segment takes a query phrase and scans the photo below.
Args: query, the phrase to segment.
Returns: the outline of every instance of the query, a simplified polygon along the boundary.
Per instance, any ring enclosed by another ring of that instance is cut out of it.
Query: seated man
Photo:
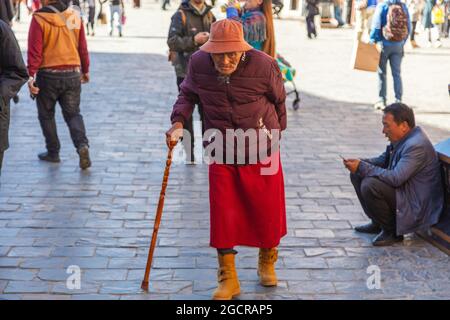
[[[443,209],[444,201],[440,168],[436,151],[428,138],[422,129],[415,126],[414,114],[411,108],[401,103],[395,103],[385,108],[382,121],[383,125],[383,132],[391,143],[387,148],[386,152],[377,158],[360,160],[356,159],[345,159],[344,164],[351,173],[350,177],[362,207],[367,216],[373,221],[369,224],[356,227],[356,231],[365,233],[378,234],[373,241],[373,246],[387,246],[403,240],[402,235],[424,229],[436,224]]]

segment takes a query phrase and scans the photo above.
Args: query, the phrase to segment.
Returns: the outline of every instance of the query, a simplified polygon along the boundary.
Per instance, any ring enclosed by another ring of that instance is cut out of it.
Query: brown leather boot
[[[258,277],[259,275],[261,285],[266,286],[277,286],[277,277],[275,271],[275,264],[277,260],[278,256],[278,252],[277,248],[273,248],[267,249],[260,248],[259,254],[258,271]]]
[[[219,267],[218,272],[218,287],[213,294],[213,300],[231,300],[235,296],[240,294],[240,285],[235,267],[235,261],[234,263],[235,255],[232,253],[225,254],[218,254]]]

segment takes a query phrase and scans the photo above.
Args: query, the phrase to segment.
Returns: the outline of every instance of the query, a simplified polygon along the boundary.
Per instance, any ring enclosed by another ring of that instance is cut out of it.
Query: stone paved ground
[[[176,91],[173,72],[166,60],[165,39],[170,13],[160,12],[152,0],[141,10],[128,9],[128,25],[123,39],[108,38],[106,28],[98,28],[96,37],[89,39],[92,62],[92,82],[83,88],[82,109],[91,143],[93,166],[88,172],[80,172],[67,130],[58,111],[59,132],[62,142],[62,163],[54,165],[36,161],[36,154],[44,148],[34,105],[23,89],[20,104],[12,107],[11,148],[7,153],[0,189],[0,299],[209,299],[215,285],[216,259],[214,250],[209,248],[207,166],[187,166],[176,161],[172,169],[151,279],[151,293],[143,293],[140,289],[159,191],[166,152],[163,135],[169,124],[168,119]],[[303,26],[296,21],[277,21],[279,50],[299,69],[298,83],[302,92],[302,107],[298,112],[288,111],[288,130],[284,136],[283,161],[286,184],[288,235],[282,240],[278,265],[279,287],[269,289],[258,286],[255,268],[257,257],[255,248],[239,248],[237,265],[242,287],[241,299],[450,299],[449,257],[415,236],[411,236],[401,244],[386,248],[373,248],[368,237],[355,233],[351,227],[366,220],[337,154],[367,157],[382,152],[385,142],[381,134],[380,115],[369,107],[375,98],[376,75],[348,70],[348,61],[351,48],[351,30],[323,30],[318,41],[306,41]],[[449,117],[447,87],[450,45],[447,40],[444,48],[423,50],[407,55],[404,67],[406,78],[405,100],[416,107],[416,112],[433,117],[419,117],[434,143],[449,136]],[[67,267],[77,265],[82,269],[81,290],[70,290],[66,287]],[[381,271],[381,289],[369,290],[366,285],[368,265],[377,265]],[[27,24],[15,26],[23,49]]]

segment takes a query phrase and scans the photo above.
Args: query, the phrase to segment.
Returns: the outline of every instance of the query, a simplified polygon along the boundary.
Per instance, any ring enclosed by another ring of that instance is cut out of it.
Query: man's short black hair
[[[396,122],[399,126],[402,122],[406,121],[411,129],[415,127],[415,119],[413,110],[405,104],[401,103],[395,103],[388,106],[383,110],[384,114],[385,114],[389,113],[393,115],[395,123]]]

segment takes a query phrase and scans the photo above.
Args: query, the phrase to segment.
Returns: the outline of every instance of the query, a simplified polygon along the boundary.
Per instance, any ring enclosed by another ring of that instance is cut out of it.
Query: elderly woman
[[[180,94],[174,106],[171,118],[172,127],[166,134],[168,144],[181,138],[183,125],[190,118],[195,104],[201,102],[204,107],[205,131],[209,138],[204,136],[206,151],[212,144],[223,146],[223,141],[228,140],[223,148],[218,147],[214,149],[213,161],[209,162],[210,214],[210,245],[217,249],[219,266],[217,290],[213,293],[213,299],[223,300],[230,299],[240,293],[240,287],[234,263],[235,253],[234,247],[240,245],[260,248],[259,254],[258,273],[261,285],[274,287],[277,283],[275,267],[280,239],[286,234],[286,218],[283,174],[280,163],[278,142],[281,131],[286,128],[285,92],[281,73],[275,60],[263,52],[254,49],[244,40],[242,25],[237,21],[225,19],[212,24],[210,38],[191,59],[187,76],[181,86]],[[235,143],[239,131],[249,135],[255,131],[256,143],[244,143],[244,147]],[[252,149],[255,145],[259,147],[257,159],[252,159],[256,152]],[[273,163],[277,163],[276,169],[266,171]],[[227,139],[230,131],[236,134],[233,139]]]

